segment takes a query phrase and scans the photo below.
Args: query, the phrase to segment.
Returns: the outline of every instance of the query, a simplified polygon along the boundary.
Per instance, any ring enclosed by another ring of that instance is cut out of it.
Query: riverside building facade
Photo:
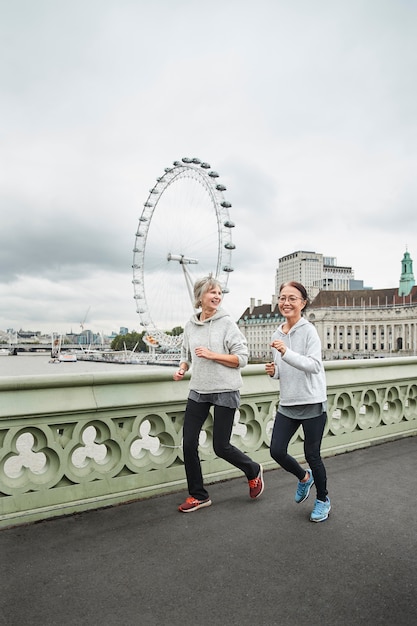
[[[306,318],[314,324],[321,339],[324,359],[367,358],[390,356],[412,356],[417,354],[417,288],[415,284],[411,257],[407,250],[402,260],[402,270],[398,288],[380,289],[330,289],[328,283],[326,288],[320,289],[308,307],[306,313]],[[278,325],[283,321],[277,305],[278,287],[270,305],[251,299],[251,303],[238,321],[239,326],[247,339],[250,358],[253,361],[267,361],[271,358],[270,343],[271,335]],[[277,272],[280,277],[279,285],[290,280],[304,281],[299,273],[294,276]],[[311,280],[318,280],[319,272],[310,273]],[[293,253],[298,256],[290,262],[294,262],[297,257],[303,253]],[[304,272],[305,285],[308,274]],[[306,285],[308,292],[312,289]]]
[[[276,297],[274,294],[271,304],[263,304],[259,299],[255,305],[255,298],[250,299],[250,305],[245,311],[238,321],[238,326],[247,339],[250,362],[266,362],[270,360],[271,356],[271,336],[278,326],[284,319],[279,310]]]

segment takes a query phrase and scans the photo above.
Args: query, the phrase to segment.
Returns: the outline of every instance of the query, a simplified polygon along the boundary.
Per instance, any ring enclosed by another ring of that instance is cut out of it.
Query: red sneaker
[[[207,507],[212,504],[211,500],[208,497],[206,500],[200,501],[197,498],[189,497],[178,507],[178,511],[186,513],[194,511],[200,508]]]
[[[257,477],[248,481],[250,493],[250,498],[257,498],[263,493],[264,489],[263,472],[263,468],[260,464],[260,469]]]

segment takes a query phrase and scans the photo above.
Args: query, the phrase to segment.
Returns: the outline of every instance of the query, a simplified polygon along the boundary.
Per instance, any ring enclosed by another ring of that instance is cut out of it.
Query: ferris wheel
[[[224,197],[225,186],[219,182],[219,175],[209,164],[198,159],[185,157],[180,161],[174,161],[173,166],[165,168],[163,175],[158,177],[145,202],[139,219],[133,252],[133,274],[134,296],[141,324],[147,331],[145,341],[151,346],[159,345],[168,348],[177,348],[181,343],[183,336],[170,334],[173,329],[183,327],[194,311],[193,300],[193,285],[195,281],[211,273],[221,284],[223,293],[227,293],[229,275],[233,270],[231,259],[235,246],[232,241],[232,229],[234,225],[230,218],[229,211],[231,204]]]

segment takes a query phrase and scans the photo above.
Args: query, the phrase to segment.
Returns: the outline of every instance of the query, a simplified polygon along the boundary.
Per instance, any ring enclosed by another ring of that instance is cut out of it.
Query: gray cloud
[[[2,123],[0,147],[0,295],[2,303],[0,328],[38,324],[45,327],[77,324],[89,306],[91,327],[107,331],[138,324],[132,288],[132,251],[137,222],[150,189],[172,160],[194,155],[210,162],[226,186],[236,227],[232,235],[236,245],[227,306],[237,318],[253,297],[269,300],[273,291],[277,258],[298,249],[309,249],[335,256],[340,264],[353,266],[356,277],[375,287],[392,287],[398,283],[401,258],[407,244],[412,257],[417,257],[417,246],[413,238],[417,190],[415,185],[417,121],[415,6],[405,0],[354,0],[348,3],[268,0],[197,3],[192,1],[96,0],[57,3],[45,0],[0,1],[0,112]]]

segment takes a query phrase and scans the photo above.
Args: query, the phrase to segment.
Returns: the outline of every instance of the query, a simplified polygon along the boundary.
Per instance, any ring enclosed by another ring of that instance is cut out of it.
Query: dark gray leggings
[[[183,438],[183,448],[186,476],[190,495],[200,500],[204,500],[209,497],[208,493],[203,484],[203,479],[200,461],[198,453],[199,435],[203,425],[209,413],[211,403],[202,402],[198,403],[188,398],[184,419]],[[214,405],[213,448],[216,455],[243,471],[249,480],[257,476],[259,469],[259,463],[257,463],[230,443],[236,409]]]
[[[327,488],[327,480],[326,471],[322,460],[320,451],[322,439],[327,418],[327,413],[323,412],[320,416],[313,418],[299,420],[287,417],[278,412],[276,416],[270,446],[270,452],[271,456],[282,468],[296,476],[300,482],[305,476],[305,471],[294,457],[290,456],[287,451],[291,439],[301,424],[304,434],[304,452],[306,461],[312,471],[317,491],[317,499],[325,501],[328,493]]]

